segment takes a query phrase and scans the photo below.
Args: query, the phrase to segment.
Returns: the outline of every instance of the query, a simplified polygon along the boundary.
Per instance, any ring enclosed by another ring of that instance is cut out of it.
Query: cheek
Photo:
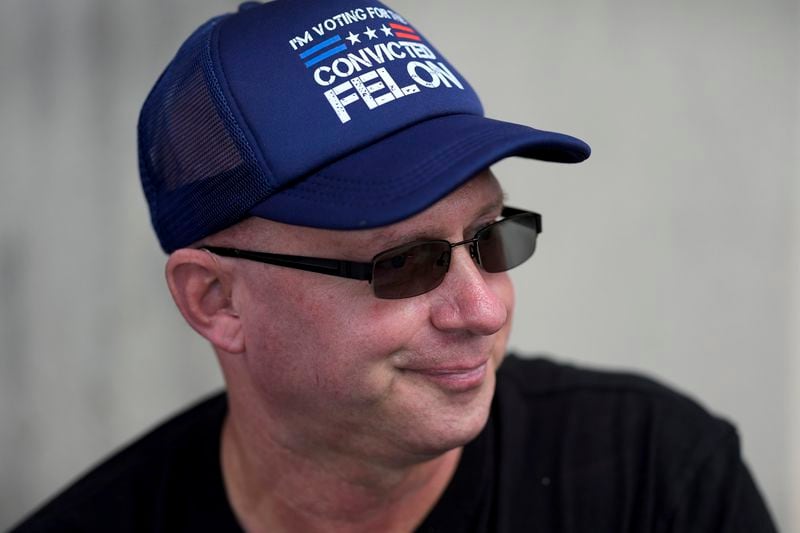
[[[259,388],[288,392],[316,388],[328,395],[351,395],[357,391],[367,397],[385,387],[392,353],[403,349],[422,325],[426,315],[413,300],[391,302],[374,298],[369,290],[354,290],[353,281],[302,276],[300,281],[290,272],[274,276],[269,281],[251,285],[241,293],[248,311],[243,314],[248,362],[253,376],[261,382]]]

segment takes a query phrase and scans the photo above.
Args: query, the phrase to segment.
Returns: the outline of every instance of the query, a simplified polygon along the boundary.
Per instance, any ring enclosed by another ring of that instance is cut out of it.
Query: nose
[[[431,321],[436,328],[442,331],[467,331],[476,335],[492,335],[501,329],[508,321],[510,309],[513,304],[513,293],[510,280],[505,273],[497,274],[487,274],[481,270],[471,257],[467,246],[454,248],[448,273],[440,286],[430,293],[433,300],[431,311]]]

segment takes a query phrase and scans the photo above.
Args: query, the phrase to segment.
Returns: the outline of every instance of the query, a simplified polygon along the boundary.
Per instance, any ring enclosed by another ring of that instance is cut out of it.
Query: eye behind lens
[[[373,291],[378,298],[397,299],[416,296],[434,289],[441,283],[449,267],[450,255],[450,245],[445,241],[428,241],[420,243],[414,243],[378,254],[373,261]]]

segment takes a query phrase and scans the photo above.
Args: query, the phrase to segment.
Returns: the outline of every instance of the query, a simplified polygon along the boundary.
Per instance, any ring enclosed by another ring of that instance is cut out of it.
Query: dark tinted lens
[[[535,215],[531,214],[521,214],[499,221],[479,231],[477,235],[477,248],[482,267],[488,272],[502,272],[518,266],[532,256],[535,250],[538,233]]]
[[[449,267],[450,255],[450,248],[449,243],[442,241],[432,241],[421,243],[411,244],[393,249],[379,254],[373,261],[373,277],[372,281],[374,293],[379,298],[395,299],[415,296],[430,291],[441,283]]]

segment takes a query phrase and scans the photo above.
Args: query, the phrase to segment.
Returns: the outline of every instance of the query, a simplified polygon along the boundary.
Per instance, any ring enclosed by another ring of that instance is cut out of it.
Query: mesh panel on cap
[[[221,17],[202,25],[184,44],[152,90],[143,107],[139,122],[139,157],[143,188],[149,204],[152,222],[164,251],[169,252],[192,243],[241,220],[254,205],[268,196],[271,189],[264,173],[257,163],[252,149],[235,120],[217,80],[211,60],[211,36]]]

